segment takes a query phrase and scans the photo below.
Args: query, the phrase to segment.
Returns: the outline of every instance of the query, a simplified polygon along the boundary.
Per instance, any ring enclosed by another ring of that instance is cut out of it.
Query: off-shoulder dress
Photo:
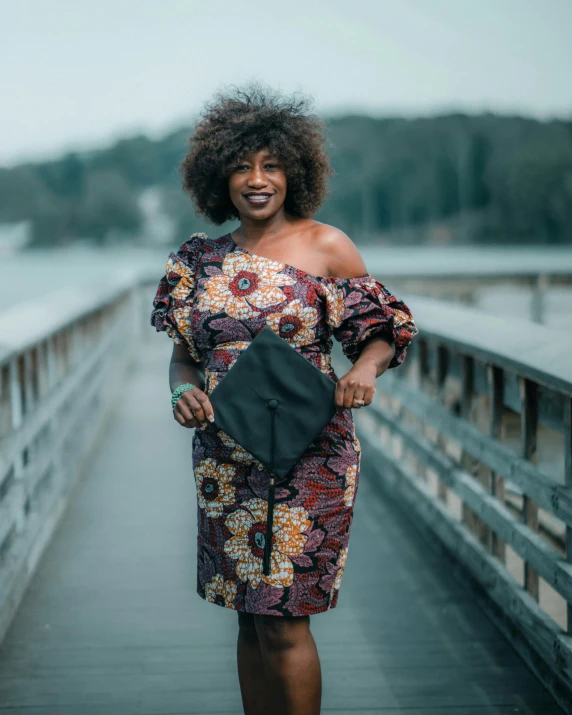
[[[355,431],[351,408],[339,409],[292,470],[288,486],[276,488],[270,575],[262,572],[266,522],[269,470],[225,433],[214,422],[194,431],[192,441],[192,464],[197,492],[198,524],[198,554],[197,593],[208,602],[237,611],[280,616],[306,616],[336,607],[348,551],[350,532],[359,481],[361,447]],[[203,363],[206,394],[210,393],[263,326],[268,325],[334,381],[339,380],[330,362],[333,335],[351,362],[356,362],[366,339],[381,334],[395,343],[396,351],[389,368],[395,368],[404,361],[409,344],[418,331],[409,308],[371,275],[349,278],[315,276],[293,266],[250,252],[234,243],[230,233],[213,240],[204,233],[195,233],[174,253],[170,253],[153,302],[150,324],[187,348],[192,358]]]

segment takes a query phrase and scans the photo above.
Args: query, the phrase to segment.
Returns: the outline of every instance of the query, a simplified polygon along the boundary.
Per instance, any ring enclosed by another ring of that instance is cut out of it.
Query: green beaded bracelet
[[[172,394],[171,399],[172,408],[174,409],[176,404],[183,392],[185,392],[195,387],[195,385],[191,383],[185,383],[180,385],[174,390]]]

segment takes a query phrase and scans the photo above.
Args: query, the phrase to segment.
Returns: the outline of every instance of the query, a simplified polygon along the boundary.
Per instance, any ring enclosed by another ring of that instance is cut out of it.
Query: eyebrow
[[[274,158],[278,160],[278,158],[276,154],[272,153],[267,153],[263,154],[263,159]],[[245,157],[243,157],[238,160],[240,161],[248,161],[249,159]]]

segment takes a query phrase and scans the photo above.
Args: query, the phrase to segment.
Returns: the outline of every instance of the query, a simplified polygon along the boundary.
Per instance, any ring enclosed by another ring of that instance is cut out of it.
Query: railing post
[[[500,441],[502,437],[502,431],[504,407],[504,374],[502,368],[489,364],[487,369],[488,377],[489,411],[489,434],[496,441]],[[505,501],[504,488],[504,481],[502,477],[490,469],[490,492],[504,505]],[[492,530],[491,551],[504,565],[506,559],[506,552],[505,543]]]
[[[521,456],[536,464],[537,446],[538,402],[537,385],[526,378],[519,377],[521,401]],[[531,530],[538,532],[538,506],[527,495],[523,494],[522,516],[524,521]],[[539,597],[538,573],[525,561],[524,587],[537,602]]]
[[[24,405],[24,415],[29,414],[34,406],[34,392],[33,388],[34,384],[33,369],[32,350],[29,349],[24,353],[23,360],[22,392]]]
[[[21,374],[24,370],[23,365],[23,359],[20,357],[15,357],[9,362],[11,412],[12,426],[13,433],[20,428],[24,419],[24,409],[23,382],[21,378]],[[13,489],[14,493],[18,492],[18,497],[17,502],[19,505],[12,517],[14,523],[18,532],[21,533],[25,527],[25,518],[23,510],[24,498],[24,486],[23,482],[24,470],[24,456],[21,450],[15,457],[13,466],[14,484]]]
[[[6,435],[11,431],[11,423],[12,417],[11,398],[10,370],[9,365],[2,365],[0,368],[0,439]]]
[[[541,324],[544,323],[544,317],[546,310],[546,295],[549,285],[549,276],[544,273],[540,273],[535,277],[534,282],[531,299],[531,318],[533,322]]]
[[[565,398],[564,407],[564,474],[565,486],[569,488],[572,487],[572,398],[568,394]],[[566,524],[565,547],[566,559],[569,564],[572,564],[572,527]],[[572,634],[572,605],[570,601],[567,601],[567,618],[566,629],[568,634]]]
[[[46,360],[47,382],[48,394],[54,388],[57,383],[58,379],[56,345],[56,335],[49,335],[46,340]]]
[[[438,344],[436,358],[436,376],[437,398],[443,405],[445,401],[445,384],[448,368],[448,355],[446,347]],[[447,501],[447,488],[442,480],[438,480],[438,496],[446,505]],[[437,443],[440,449],[444,454],[446,451],[446,439],[440,432],[437,437]]]
[[[19,428],[23,420],[23,399],[21,385],[19,377],[19,358],[16,357],[11,360],[9,365],[10,383],[11,418],[12,430],[15,431]]]
[[[38,344],[37,361],[38,394],[37,395],[38,401],[43,400],[49,392],[48,381],[47,354],[47,339]]]
[[[461,416],[469,422],[471,422],[471,418],[474,398],[474,359],[470,356],[463,355],[461,359],[462,381],[461,406]],[[482,520],[463,501],[462,506],[462,521],[481,542],[490,546],[490,531]],[[479,460],[475,458],[467,451],[464,448],[461,453],[460,463],[462,468],[475,479],[479,479]],[[487,482],[487,488],[491,487]]]
[[[428,353],[428,345],[426,340],[421,337],[418,345],[419,377],[419,389],[424,392],[427,391],[427,387],[430,380]],[[416,460],[417,466],[416,474],[425,481],[427,481],[427,476],[425,464],[420,460]],[[426,432],[424,420],[417,420],[420,432],[423,437],[426,437]]]

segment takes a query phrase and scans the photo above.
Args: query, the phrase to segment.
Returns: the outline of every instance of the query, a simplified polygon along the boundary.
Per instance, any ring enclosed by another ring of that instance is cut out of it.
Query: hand
[[[206,393],[196,386],[191,389],[184,392],[178,400],[173,411],[174,417],[182,426],[189,428],[196,428],[203,429],[207,426],[208,422],[214,420],[214,412],[210,400]]]
[[[375,370],[370,367],[356,365],[349,370],[349,372],[340,378],[336,384],[335,399],[335,404],[341,408],[360,408],[371,404],[376,388],[376,377]],[[364,402],[359,402],[356,404],[355,400]]]

